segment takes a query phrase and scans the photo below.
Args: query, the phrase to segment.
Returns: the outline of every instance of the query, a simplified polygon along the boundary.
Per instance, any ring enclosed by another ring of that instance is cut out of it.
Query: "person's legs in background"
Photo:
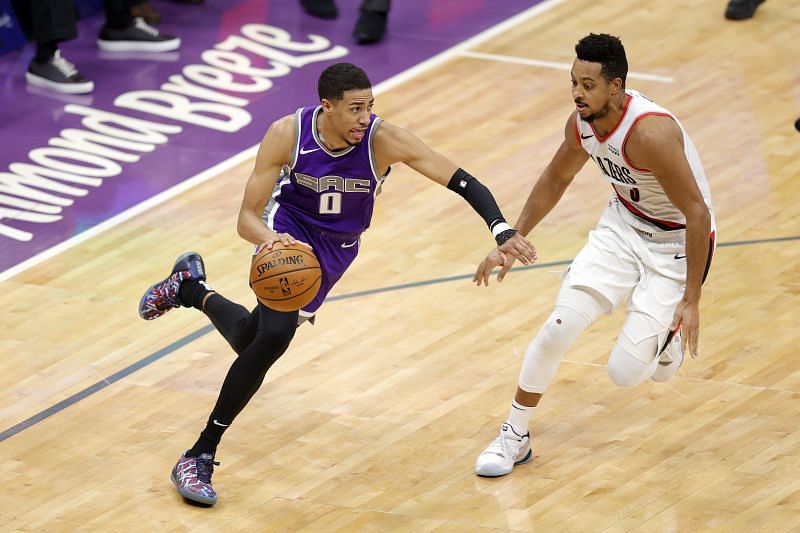
[[[360,44],[368,44],[380,41],[385,36],[388,20],[388,15],[390,8],[390,0],[363,0],[360,9],[360,14],[353,31],[353,38]],[[322,19],[336,19],[338,15],[338,8],[333,0],[300,0],[300,4],[306,13]]]
[[[151,26],[142,18],[131,16],[131,9],[143,3],[146,0],[105,0],[106,23],[101,29],[97,42],[100,49],[109,52],[166,52],[178,49],[181,43],[178,37],[160,34],[158,30]]]
[[[90,93],[95,85],[83,76],[72,63],[62,57],[59,48],[59,43],[75,38],[77,34],[75,5],[70,1],[66,0],[13,0],[13,6],[22,26],[36,44],[36,53],[26,73],[26,79],[29,84],[60,92],[74,94]]]
[[[390,8],[390,0],[364,0],[360,9],[360,15],[354,29],[353,36],[356,41],[360,44],[367,44],[376,42],[381,40],[385,34],[388,21],[388,15]]]
[[[26,80],[31,85],[63,93],[80,94],[92,92],[95,84],[83,76],[73,64],[62,56],[59,49],[59,43],[77,37],[75,4],[69,0],[13,0],[13,6],[22,26],[36,43],[36,53],[26,73]],[[131,9],[145,0],[104,0],[106,23],[102,28],[97,42],[100,50],[116,52],[163,52],[175,50],[180,47],[180,39],[173,36],[162,35],[142,19],[131,16]]]

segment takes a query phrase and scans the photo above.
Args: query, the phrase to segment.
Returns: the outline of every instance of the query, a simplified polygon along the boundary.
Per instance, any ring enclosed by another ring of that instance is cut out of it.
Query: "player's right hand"
[[[258,255],[260,253],[265,249],[270,251],[276,242],[281,242],[284,246],[288,246],[294,244],[298,241],[291,235],[287,233],[275,233],[270,237],[257,246],[254,255]]]
[[[480,264],[473,279],[477,286],[481,286],[482,282],[485,286],[489,286],[489,279],[494,268],[499,266],[501,268],[497,276],[498,282],[502,282],[505,276],[511,268],[516,259],[512,255],[501,252],[498,248],[494,248]]]
[[[525,265],[533,264],[537,259],[537,253],[533,244],[527,239],[518,233],[516,233],[504,243],[498,247],[501,253],[511,255]]]

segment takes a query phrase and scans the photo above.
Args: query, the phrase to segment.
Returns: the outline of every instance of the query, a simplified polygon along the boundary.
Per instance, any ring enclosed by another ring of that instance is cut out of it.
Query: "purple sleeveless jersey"
[[[359,234],[369,227],[375,198],[383,179],[376,168],[371,146],[373,133],[381,119],[373,114],[370,123],[360,143],[337,152],[329,151],[320,140],[316,127],[316,120],[322,106],[300,108],[295,115],[296,135],[292,153],[292,160],[282,174],[273,197],[277,205],[273,205],[273,214],[276,209],[287,210],[298,222],[310,224],[321,229],[336,233]]]
[[[311,245],[322,267],[322,284],[316,298],[302,310],[306,315],[314,313],[322,303],[327,294],[355,258],[358,252],[360,234],[369,227],[375,199],[385,178],[376,167],[372,146],[372,136],[381,119],[373,114],[370,123],[360,143],[337,152],[330,151],[321,143],[315,123],[322,106],[311,106],[299,109],[295,114],[295,139],[290,162],[284,166],[272,197],[264,211],[264,221],[273,231],[289,233],[294,237]]]

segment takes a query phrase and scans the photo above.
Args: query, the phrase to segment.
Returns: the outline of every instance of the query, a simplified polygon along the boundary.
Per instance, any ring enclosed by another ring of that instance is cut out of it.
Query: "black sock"
[[[58,41],[52,41],[45,43],[37,43],[36,54],[33,60],[40,64],[44,64],[48,62],[55,54],[58,49]]]
[[[203,453],[207,453],[213,456],[216,454],[216,450],[223,435],[229,424],[223,424],[217,419],[215,414],[212,413],[204,429],[196,442],[186,454],[189,457],[198,457]]]
[[[209,289],[206,285],[197,280],[186,280],[181,283],[179,291],[179,299],[184,306],[193,307],[203,312],[203,302],[207,294],[214,291]]]

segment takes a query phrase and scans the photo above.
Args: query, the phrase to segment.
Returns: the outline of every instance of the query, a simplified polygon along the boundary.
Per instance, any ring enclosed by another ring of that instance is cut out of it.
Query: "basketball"
[[[288,246],[276,241],[271,250],[264,249],[253,258],[250,273],[250,285],[258,300],[266,306],[277,311],[288,312],[298,310],[312,301],[319,290],[321,283],[321,267],[316,257],[308,246],[298,243]]]

